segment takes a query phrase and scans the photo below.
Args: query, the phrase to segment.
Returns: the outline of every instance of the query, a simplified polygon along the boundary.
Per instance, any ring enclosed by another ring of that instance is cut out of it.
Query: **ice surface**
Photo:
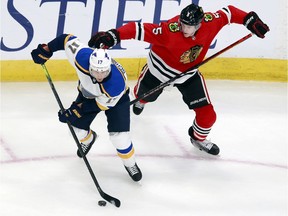
[[[131,135],[135,148],[137,162],[143,173],[141,184],[133,182],[129,177],[108,138],[105,115],[100,113],[91,126],[100,136],[87,157],[100,185],[105,192],[121,200],[121,207],[119,208],[107,203],[106,207],[100,207],[97,203],[101,199],[83,160],[76,156],[77,147],[66,125],[58,122],[57,112],[59,109],[48,83],[1,83],[1,125],[0,214],[4,216],[80,216],[111,215],[120,216],[134,215],[141,216],[153,215],[176,216],[211,216],[246,216],[287,215],[288,192],[287,187],[287,83],[227,81],[208,80],[207,84],[214,107],[217,113],[217,120],[209,136],[219,146],[221,151],[219,156],[208,155],[194,148],[190,143],[187,131],[193,121],[194,115],[182,101],[180,94],[175,87],[170,91],[165,91],[155,103],[148,104],[140,116],[131,115]],[[76,86],[78,82],[54,82],[56,88],[65,107],[68,107],[77,94]],[[134,82],[128,84],[134,86]]]

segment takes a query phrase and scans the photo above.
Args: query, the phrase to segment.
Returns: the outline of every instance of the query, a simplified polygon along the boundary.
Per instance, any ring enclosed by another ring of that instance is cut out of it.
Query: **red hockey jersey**
[[[154,75],[160,80],[164,82],[178,74],[186,71],[190,68],[203,61],[208,50],[213,40],[222,27],[228,24],[233,23],[243,24],[243,20],[247,13],[233,6],[229,6],[214,13],[206,12],[200,28],[196,33],[194,37],[185,38],[180,30],[179,15],[172,18],[166,22],[163,22],[159,24],[131,22],[118,28],[121,40],[134,39],[151,43],[151,48],[148,59],[148,65],[151,72]]]

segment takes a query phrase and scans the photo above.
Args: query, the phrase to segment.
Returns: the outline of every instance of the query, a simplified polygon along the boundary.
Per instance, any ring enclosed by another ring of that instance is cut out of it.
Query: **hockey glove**
[[[112,29],[106,32],[99,32],[92,36],[88,43],[89,47],[107,49],[116,45],[120,42],[120,38],[119,33],[116,29]]]
[[[48,45],[45,44],[39,44],[37,48],[33,50],[32,50],[31,54],[33,61],[37,64],[44,64],[48,59],[52,57],[53,53],[54,52],[48,51],[47,50],[43,48]]]
[[[264,38],[266,33],[270,30],[268,26],[260,19],[256,13],[252,11],[253,12],[248,13],[244,19],[244,23],[243,23],[247,28],[248,29],[254,34],[261,38]]]
[[[80,118],[81,118],[83,113],[81,108],[74,102],[73,102],[69,109],[66,109],[63,113],[61,109],[58,113],[59,121],[65,123],[67,123],[69,121],[71,123]]]

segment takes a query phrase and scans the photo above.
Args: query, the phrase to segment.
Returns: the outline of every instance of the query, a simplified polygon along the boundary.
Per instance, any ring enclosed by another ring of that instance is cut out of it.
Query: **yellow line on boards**
[[[244,80],[267,81],[283,82],[287,82],[287,60],[269,59],[243,58],[216,58],[207,63],[200,68],[200,70],[206,79]],[[1,82],[21,82],[46,81],[46,78],[41,66],[36,64],[31,60],[0,60],[1,72]],[[53,80],[56,81],[68,81],[77,80],[76,72],[67,60],[52,60],[47,61],[46,65]],[[136,80],[142,68],[146,62],[146,58],[116,58],[117,61],[123,66],[127,73],[129,80]]]

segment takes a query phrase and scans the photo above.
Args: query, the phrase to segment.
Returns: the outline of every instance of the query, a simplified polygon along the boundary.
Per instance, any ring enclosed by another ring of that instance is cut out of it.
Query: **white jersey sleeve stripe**
[[[144,41],[144,37],[145,33],[144,31],[144,27],[143,23],[137,22],[139,23],[135,23],[136,27],[136,30],[135,39],[140,41]]]
[[[227,17],[229,26],[231,23],[231,12],[228,7],[224,7],[226,8],[222,8],[221,12],[222,10]]]

